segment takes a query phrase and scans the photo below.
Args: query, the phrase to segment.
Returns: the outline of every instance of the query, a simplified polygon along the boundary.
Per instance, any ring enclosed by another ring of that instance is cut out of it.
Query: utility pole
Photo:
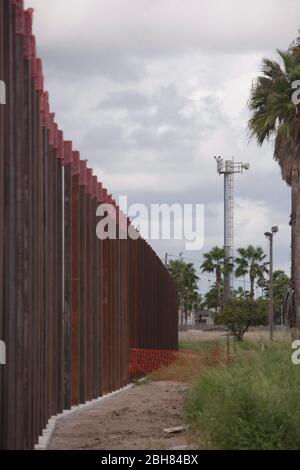
[[[168,266],[168,253],[166,253],[165,256],[165,266]]]
[[[273,293],[273,240],[274,236],[279,230],[277,226],[273,226],[275,227],[272,227],[271,232],[267,232],[266,231],[265,236],[269,241],[270,246],[269,265],[270,263],[269,270],[269,323],[270,341],[273,341],[274,327],[274,316]]]
[[[245,170],[249,170],[251,165],[232,160],[224,161],[222,157],[218,157],[214,157],[217,163],[217,171],[220,175],[224,175],[224,248],[225,256],[224,261],[225,267],[229,263],[233,256],[234,232],[234,174],[243,174]],[[224,271],[224,301],[226,302],[231,296],[233,285],[233,273]]]

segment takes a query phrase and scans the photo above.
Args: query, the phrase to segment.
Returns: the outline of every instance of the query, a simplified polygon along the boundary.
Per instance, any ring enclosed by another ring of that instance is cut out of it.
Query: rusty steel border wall
[[[129,363],[130,349],[158,349],[178,350],[176,287],[164,265],[145,240],[118,239],[101,241],[96,237],[97,207],[101,202],[112,203],[116,208],[119,232],[126,231],[130,222],[117,206],[112,197],[73,147],[72,142],[66,141],[55,120],[55,114],[50,110],[48,93],[44,89],[44,80],[41,60],[37,58],[35,38],[32,32],[32,9],[24,10],[23,0],[0,0],[0,80],[6,84],[6,104],[0,104],[0,339],[6,344],[6,365],[0,365],[0,449],[32,449],[50,418],[75,405],[81,404],[123,387],[130,382]]]

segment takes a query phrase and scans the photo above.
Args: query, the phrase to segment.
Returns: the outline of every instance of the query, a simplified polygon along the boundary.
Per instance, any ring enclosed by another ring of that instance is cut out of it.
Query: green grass
[[[134,385],[137,386],[141,386],[150,384],[154,382],[153,378],[149,375],[146,376],[141,378],[133,380]]]
[[[223,340],[218,340],[196,341],[192,341],[180,342],[179,345],[179,349],[182,350],[206,351],[212,352],[215,349],[217,345],[223,345],[225,339]]]
[[[292,352],[290,343],[280,342],[268,347],[262,352],[261,343],[244,342],[237,345],[237,354],[236,359],[229,368],[219,367],[207,370],[193,386],[189,394],[186,405],[186,417],[198,440],[197,444],[200,448],[211,449],[238,450],[279,450],[300,449],[300,366],[293,365],[291,361]]]

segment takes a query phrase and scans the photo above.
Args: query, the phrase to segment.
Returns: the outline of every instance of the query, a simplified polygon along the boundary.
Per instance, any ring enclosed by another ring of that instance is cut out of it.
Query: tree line
[[[206,309],[213,310],[216,314],[225,308],[223,297],[224,274],[229,272],[233,274],[235,278],[248,285],[250,289],[240,286],[232,291],[232,298],[236,300],[249,300],[255,303],[255,299],[262,300],[267,300],[269,297],[268,261],[266,261],[266,255],[261,247],[255,247],[250,245],[246,248],[241,248],[237,250],[237,256],[229,260],[225,260],[225,256],[224,249],[216,246],[211,250],[203,255],[203,261],[200,267],[202,273],[210,274],[215,277],[215,281],[203,297],[200,293],[198,283],[199,279],[196,268],[193,263],[187,263],[183,259],[170,261],[168,268],[177,285],[178,295],[178,306],[181,318],[180,319],[181,325],[186,324],[192,313]],[[282,316],[282,306],[287,288],[290,282],[289,278],[284,271],[278,270],[273,273],[274,299],[274,306],[275,322],[280,323]],[[259,289],[260,295],[255,295],[256,288]]]

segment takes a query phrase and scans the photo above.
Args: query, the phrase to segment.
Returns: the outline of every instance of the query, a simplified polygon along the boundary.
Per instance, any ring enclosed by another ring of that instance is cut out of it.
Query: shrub
[[[258,349],[252,350],[250,356],[244,353],[244,357],[227,368],[219,368],[207,370],[193,386],[187,400],[186,409],[187,419],[196,435],[199,436],[200,448],[232,450],[295,450],[300,449],[300,403],[299,399],[300,381],[299,367],[293,365],[291,359],[291,349],[289,344],[275,344],[263,353]]]
[[[240,341],[242,340],[244,335],[251,326],[267,325],[267,305],[266,301],[261,299],[255,300],[249,298],[245,299],[232,299],[228,301],[220,312],[215,315],[215,325],[222,325],[226,326],[230,333]]]

